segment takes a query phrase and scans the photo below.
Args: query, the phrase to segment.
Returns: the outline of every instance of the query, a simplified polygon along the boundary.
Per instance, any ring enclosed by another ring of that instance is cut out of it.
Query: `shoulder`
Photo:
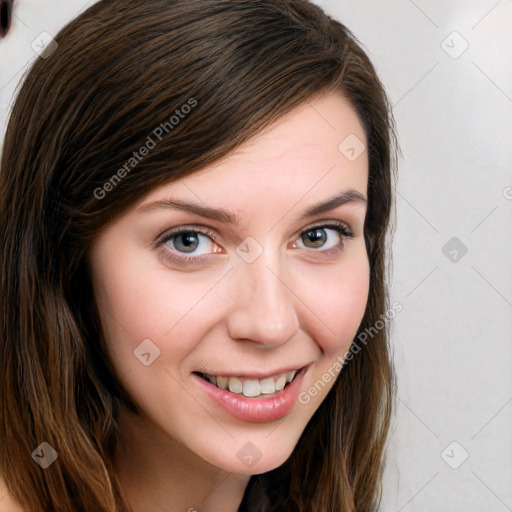
[[[8,492],[4,480],[0,475],[0,512],[25,512],[16,502],[14,502],[12,498]]]

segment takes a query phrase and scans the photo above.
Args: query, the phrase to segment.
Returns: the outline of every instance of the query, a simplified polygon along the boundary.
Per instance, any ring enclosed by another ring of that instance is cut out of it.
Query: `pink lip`
[[[257,423],[261,423],[273,421],[283,417],[289,413],[297,401],[306,368],[303,368],[296,376],[294,380],[286,386],[284,390],[276,396],[262,399],[253,398],[249,398],[221,389],[205,380],[197,375],[192,374],[195,379],[203,388],[210,398],[226,411],[233,416],[244,421]]]

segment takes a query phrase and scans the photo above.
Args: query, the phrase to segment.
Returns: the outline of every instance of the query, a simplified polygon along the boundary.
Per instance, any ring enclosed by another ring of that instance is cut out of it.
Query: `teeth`
[[[271,394],[275,392],[275,382],[273,378],[269,377],[270,378],[261,379],[260,381],[261,393],[264,394]]]
[[[228,388],[228,378],[223,376],[217,376],[216,380],[217,382],[216,383],[217,387],[218,387],[225,390],[226,389]]]
[[[229,390],[234,393],[238,394],[242,394],[243,387],[242,382],[241,380],[235,377],[230,377],[228,382],[229,384]]]
[[[243,385],[243,395],[247,397],[254,397],[260,395],[261,391],[261,386],[259,380],[254,380],[250,379],[248,380],[244,380]]]
[[[276,391],[280,391],[283,390],[286,384],[286,377],[284,376],[282,376],[278,378],[275,384],[275,387]]]
[[[292,382],[296,374],[296,371],[292,371],[277,376],[260,379],[244,379],[235,377],[217,376],[203,374],[206,380],[224,390],[228,389],[233,393],[238,394],[242,394],[247,397],[255,397],[269,395],[282,391],[288,383]]]

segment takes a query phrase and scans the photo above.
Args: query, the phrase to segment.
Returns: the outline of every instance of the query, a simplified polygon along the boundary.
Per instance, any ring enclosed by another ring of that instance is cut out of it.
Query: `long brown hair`
[[[291,457],[278,469],[251,477],[239,511],[364,512],[377,510],[387,435],[394,401],[394,374],[388,344],[388,327],[373,328],[388,310],[389,236],[392,232],[393,184],[396,141],[389,101],[370,61],[351,31],[307,0],[100,0],[63,28],[23,79],[7,128],[0,169],[1,295],[0,310],[0,470],[12,495],[28,512],[42,510],[108,512],[129,510],[111,461],[119,435],[115,406],[121,401],[137,410],[116,378],[106,352],[85,260],[89,245],[105,227],[156,186],[182,178],[224,156],[294,108],[325,92],[340,91],[352,103],[366,131],[369,162],[368,207],[365,222],[365,236],[370,266],[370,289],[366,311],[358,333],[374,328],[372,339],[345,365],[337,381],[305,429]],[[42,471],[30,455],[44,440],[58,451],[58,461]],[[146,157],[126,166],[134,154],[160,126],[162,137]]]

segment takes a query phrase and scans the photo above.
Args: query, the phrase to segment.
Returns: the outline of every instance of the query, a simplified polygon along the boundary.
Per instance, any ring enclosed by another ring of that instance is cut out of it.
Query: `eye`
[[[199,259],[213,252],[221,252],[216,249],[217,245],[213,241],[216,237],[215,233],[209,230],[201,231],[196,228],[181,228],[166,233],[159,242],[165,245],[171,250],[166,252],[169,258],[173,261],[190,261]],[[172,255],[168,252],[176,253]],[[193,255],[193,257],[187,256],[188,255]]]
[[[223,252],[215,242],[219,237],[215,232],[207,228],[201,229],[189,226],[181,226],[165,233],[157,241],[157,246],[165,245],[164,257],[172,263],[201,264],[210,254]],[[344,239],[355,237],[350,230],[344,223],[332,222],[328,224],[311,227],[301,232],[299,237],[293,244],[292,248],[312,249],[316,252],[327,253],[343,250],[344,244]]]
[[[341,223],[330,223],[330,224],[312,227],[304,231],[300,235],[299,240],[306,249],[321,249],[321,252],[325,252],[329,250],[338,248],[340,251],[344,246],[343,242],[345,238],[353,238],[354,236],[348,227]]]

